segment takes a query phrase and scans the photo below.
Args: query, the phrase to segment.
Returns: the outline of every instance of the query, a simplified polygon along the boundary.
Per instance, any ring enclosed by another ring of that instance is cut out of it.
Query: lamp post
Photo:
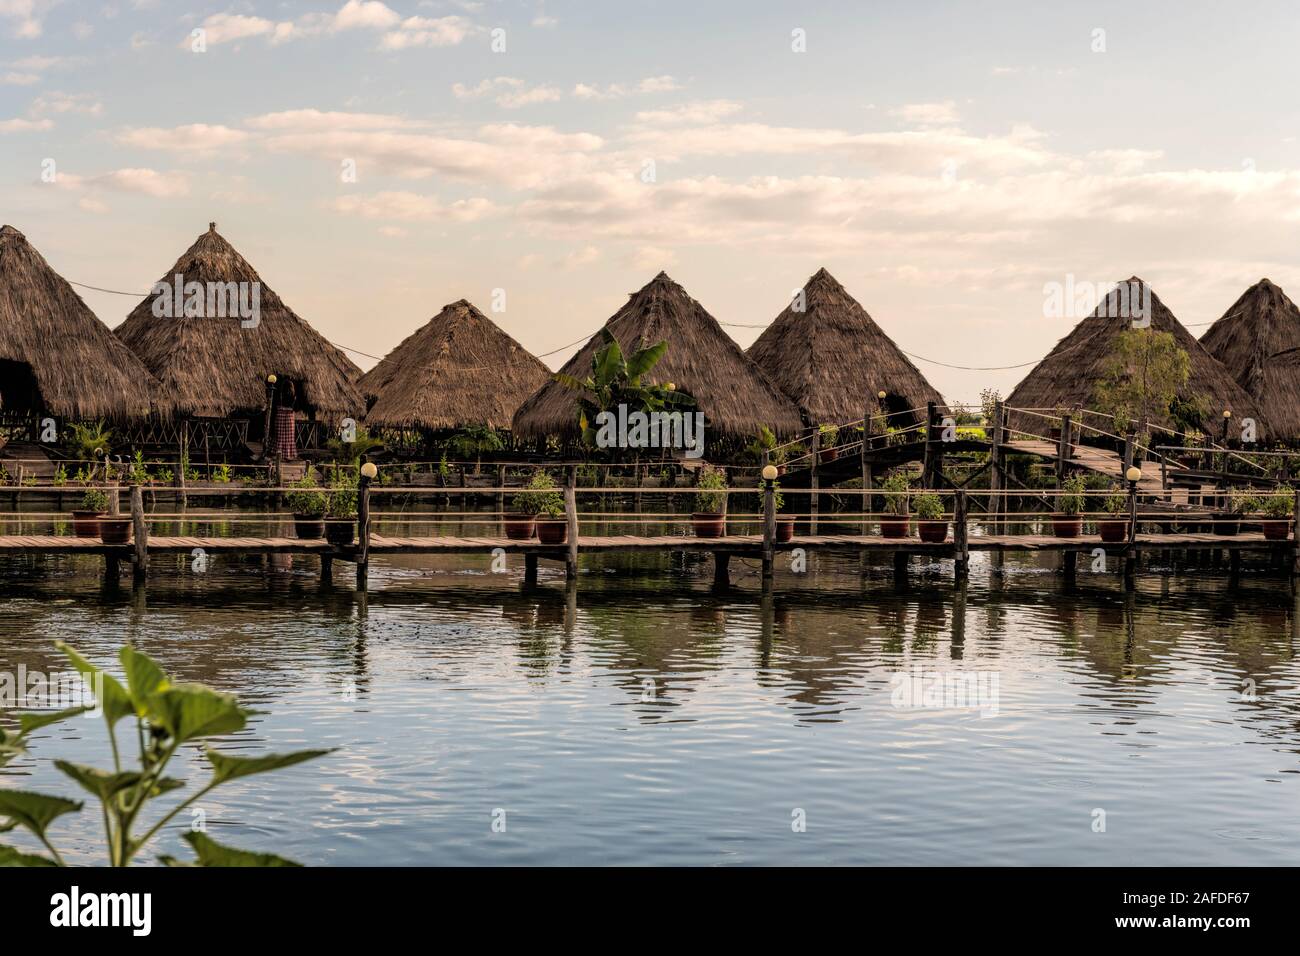
[[[365,460],[363,455],[363,460],[359,470],[357,505],[357,529],[358,547],[356,573],[358,590],[365,590],[367,586],[368,567],[370,483],[377,476],[378,470],[375,463]]]
[[[1136,532],[1136,519],[1137,485],[1142,477],[1142,470],[1135,465],[1131,465],[1125,472],[1125,477],[1129,484],[1129,515],[1130,519],[1129,538],[1130,545],[1135,540]]]
[[[770,588],[773,575],[776,529],[775,506],[775,482],[778,475],[777,467],[769,463],[762,468],[761,475],[764,481],[763,506],[763,538],[762,579],[765,587]]]
[[[273,452],[273,417],[274,391],[278,376],[271,372],[266,378],[266,396],[265,401],[266,409],[264,423],[264,437],[263,460],[269,460]]]

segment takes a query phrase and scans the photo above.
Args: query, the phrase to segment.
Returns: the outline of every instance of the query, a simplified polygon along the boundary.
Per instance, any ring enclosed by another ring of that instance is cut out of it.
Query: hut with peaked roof
[[[1186,407],[1203,404],[1204,418],[1195,424],[1204,432],[1217,440],[1221,412],[1227,408],[1239,419],[1248,415],[1261,421],[1257,404],[1233,378],[1226,368],[1205,350],[1142,279],[1134,276],[1111,291],[1090,316],[1080,321],[1017,386],[1005,401],[1010,408],[1045,410],[1095,407],[1095,386],[1103,379],[1119,335],[1139,323],[1156,331],[1171,333],[1177,345],[1188,353],[1190,367],[1189,378],[1177,395]],[[1042,435],[1049,424],[1041,419],[1012,412],[1008,419],[1011,429]],[[1168,414],[1158,415],[1150,426],[1172,432],[1178,427]]]
[[[878,392],[885,391],[884,412],[900,412],[918,409],[909,421],[891,420],[891,425],[905,425],[924,420],[927,403],[943,404],[941,395],[853,297],[824,267],[810,278],[794,301],[786,307],[750,347],[746,353],[797,406],[807,425],[838,424],[858,420],[879,407]]]
[[[1237,382],[1256,402],[1267,426],[1269,440],[1293,443],[1300,440],[1300,310],[1280,288],[1265,277],[1245,291],[1201,337],[1201,345],[1224,365]]]
[[[11,425],[19,418],[48,414],[65,419],[101,419],[121,421],[148,416],[152,410],[167,411],[167,403],[155,393],[157,381],[131,351],[124,346],[16,228],[6,224],[0,228],[0,407]]]
[[[798,410],[745,354],[711,314],[663,271],[636,293],[604,324],[626,353],[642,345],[666,341],[669,349],[649,376],[655,383],[671,382],[694,397],[712,436],[740,439],[753,437],[763,425],[779,436],[794,436],[801,426]],[[573,439],[579,436],[577,403],[573,392],[551,379],[523,404],[513,419],[515,436],[531,438],[550,436]],[[589,373],[593,356],[603,343],[598,333],[563,366],[562,373],[581,379]]]
[[[243,443],[260,440],[261,423],[269,402],[268,376],[278,379],[277,401],[290,402],[299,419],[317,423],[362,418],[366,404],[355,384],[361,373],[358,367],[285,304],[212,224],[177,261],[115,331],[159,381],[163,393],[180,414],[197,423],[222,451],[234,450]],[[307,435],[307,444],[316,444],[324,435]]]
[[[449,304],[387,354],[381,362],[363,376],[357,385],[371,405],[365,418],[368,426],[439,431],[481,425],[494,429],[508,429],[516,410],[550,378],[550,369],[468,301],[463,299]]]

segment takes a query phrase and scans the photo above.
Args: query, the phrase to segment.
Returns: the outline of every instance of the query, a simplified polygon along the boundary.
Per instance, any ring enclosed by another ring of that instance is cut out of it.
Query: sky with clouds
[[[1045,314],[1045,285],[1111,282],[1139,274],[1197,335],[1262,275],[1300,294],[1300,116],[1294,70],[1300,10],[1288,3],[856,3],[341,0],[194,2],[183,0],[0,0],[0,219],[19,227],[66,279],[143,294],[212,220],[297,312],[366,367],[449,302],[464,297],[488,311],[499,288],[506,308],[492,317],[534,353],[548,353],[591,333],[637,289],[663,268],[747,346],[821,265],[827,267],[899,343],[950,401],[975,401],[984,385],[1008,392],[1026,369],[971,371],[946,366],[1008,366],[1040,359],[1075,320]],[[81,289],[96,314],[115,327],[136,300]],[[558,368],[572,348],[545,359]]]

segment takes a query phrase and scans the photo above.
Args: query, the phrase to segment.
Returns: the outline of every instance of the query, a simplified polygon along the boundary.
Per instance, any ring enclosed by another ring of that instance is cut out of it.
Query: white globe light
[[[378,470],[376,465],[372,462],[366,462],[360,469],[362,476],[368,479],[374,479],[377,475]]]
[[[771,481],[775,480],[778,476],[778,469],[773,464],[767,464],[762,470],[762,476],[764,480]]]

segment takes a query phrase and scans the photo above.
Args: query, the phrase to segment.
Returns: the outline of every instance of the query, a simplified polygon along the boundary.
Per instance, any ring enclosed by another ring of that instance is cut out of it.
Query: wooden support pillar
[[[105,472],[107,484],[108,505],[107,514],[111,517],[120,516],[120,501],[119,488],[116,482],[107,479],[108,465],[106,461],[105,466]],[[105,575],[107,582],[115,584],[119,581],[120,570],[120,560],[116,553],[105,555]]]
[[[332,555],[326,554],[322,554],[320,558],[320,581],[321,585],[326,586],[332,584],[333,559]]]
[[[1125,590],[1130,591],[1135,590],[1138,551],[1136,543],[1137,531],[1137,488],[1135,482],[1129,482],[1129,517],[1128,540],[1123,562],[1124,584]],[[1126,442],[1126,455],[1131,465],[1131,459],[1133,444],[1131,432]]]
[[[774,487],[772,482],[765,480],[763,495],[763,512],[764,516],[763,529],[762,576],[762,586],[764,591],[770,590],[773,584],[776,531],[776,520]]]
[[[730,587],[729,570],[730,552],[714,551],[714,572],[713,587],[718,590],[726,590]]]
[[[967,494],[963,489],[959,489],[955,492],[954,501],[953,532],[955,549],[954,553],[955,559],[954,568],[955,580],[959,583],[968,579],[969,569],[968,521],[968,511]]]
[[[1065,581],[1069,585],[1073,585],[1076,581],[1078,552],[1074,550],[1067,550],[1062,552],[1062,569]]]
[[[131,485],[130,502],[134,540],[133,581],[141,584],[147,577],[148,565],[148,529],[144,516],[142,486],[138,483]]]
[[[906,588],[907,584],[907,570],[910,559],[910,555],[906,552],[900,550],[893,553],[893,574],[895,587],[901,590]]]
[[[1067,473],[1067,463],[1072,456],[1073,448],[1071,438],[1072,420],[1070,414],[1064,414],[1061,423],[1060,437],[1058,441],[1056,477],[1058,491],[1062,487]]]
[[[934,439],[935,425],[937,406],[934,401],[928,401],[927,405],[925,437],[923,451],[922,488],[931,488],[935,486],[934,477],[935,466],[934,459],[939,452],[939,446]]]
[[[819,493],[819,476],[818,471],[820,460],[820,426],[815,426],[810,440],[811,450],[810,479],[810,529],[809,533],[815,535],[818,531]]]
[[[525,563],[525,571],[524,582],[525,586],[531,587],[537,585],[538,571],[538,555],[534,553],[527,553],[524,555]]]
[[[863,421],[863,437],[860,450],[860,463],[863,494],[861,498],[861,510],[865,514],[873,511],[873,497],[871,493],[874,487],[874,476],[872,466],[869,462],[868,455],[872,437],[872,427],[871,414],[869,410],[864,410]],[[865,516],[861,521],[860,533],[864,535],[868,534],[868,524]]]
[[[570,465],[567,472],[564,496],[565,504],[567,539],[566,568],[566,580],[576,580],[578,569],[578,550],[579,528],[576,500],[576,466]],[[640,470],[638,464],[638,479]]]
[[[1000,400],[995,405],[991,424],[990,447],[990,494],[987,500],[987,512],[992,534],[1005,533],[1005,519],[1000,516],[1004,510],[1004,497],[1003,490],[1005,485],[1004,466],[1004,458],[1001,446],[1005,438],[1006,410]]]
[[[1229,577],[1230,586],[1234,587],[1238,585],[1240,577],[1241,567],[1241,553],[1240,549],[1234,548],[1229,551],[1230,566]]]
[[[357,527],[358,549],[356,560],[356,587],[358,591],[366,591],[368,586],[368,552],[370,540],[370,479],[363,472],[359,478]],[[364,462],[360,467],[365,468]]]

